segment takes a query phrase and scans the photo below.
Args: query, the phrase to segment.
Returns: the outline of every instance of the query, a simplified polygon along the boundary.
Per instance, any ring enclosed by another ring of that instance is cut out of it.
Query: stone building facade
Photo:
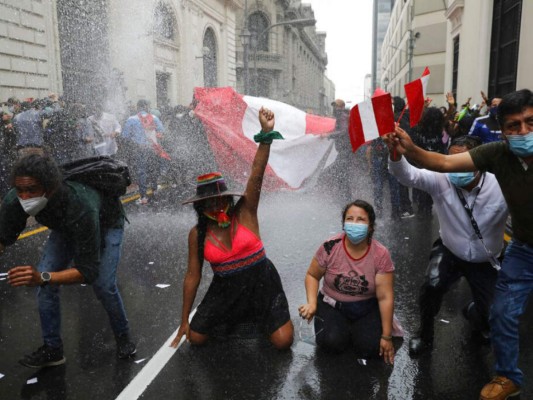
[[[245,27],[251,34],[250,44],[247,50],[248,56],[249,89],[245,87],[245,48],[241,40],[237,40],[237,90],[242,93],[278,100],[295,106],[303,110],[319,114],[327,114],[330,109],[329,104],[333,99],[331,95],[331,85],[326,89],[324,78],[327,62],[325,47],[326,33],[317,32],[314,26],[304,26],[304,24],[284,24],[288,21],[314,19],[314,12],[309,4],[302,4],[300,0],[263,0],[249,1],[245,0],[245,7],[237,13],[237,34],[242,38]]]
[[[388,91],[393,95],[404,96],[404,85],[420,76],[426,66],[431,70],[431,76],[427,90],[427,95],[433,99],[433,105],[443,105],[445,101],[445,90],[444,83],[446,59],[446,37],[447,23],[445,15],[446,3],[441,0],[406,0],[404,1],[396,1],[392,10],[389,24],[381,48],[381,69],[380,86]]]
[[[121,72],[126,87],[128,99],[147,98],[160,107],[165,104],[188,104],[192,101],[193,89],[197,86],[236,86],[235,49],[236,38],[235,31],[237,10],[243,5],[241,0],[111,0],[109,14],[111,23],[110,36],[110,52],[111,66]]]
[[[512,91],[524,88],[533,89],[533,75],[530,70],[533,63],[533,54],[530,50],[533,45],[533,2],[526,0],[503,0],[480,1],[448,0],[446,13],[447,23],[447,34],[445,87],[455,93],[460,102],[472,96],[472,103],[480,104],[481,98],[480,91],[484,91],[489,97],[500,97]]]
[[[194,86],[231,86],[242,93],[243,53],[240,35],[246,7],[250,30],[256,34],[271,27],[250,49],[249,60],[252,89],[247,93],[276,99],[317,114],[327,114],[330,110],[329,104],[334,98],[334,85],[326,75],[325,33],[317,33],[314,26],[270,26],[289,20],[314,19],[312,7],[295,0],[107,0],[96,2],[75,0],[0,0],[0,99],[5,100],[12,95],[21,98],[43,97],[54,91],[74,100],[86,103],[104,101],[108,109],[118,113],[126,113],[125,104],[134,104],[140,97],[149,100],[154,107],[191,103]]]
[[[242,0],[110,0],[95,2],[72,0],[1,0],[0,5],[0,99],[4,100],[11,96],[22,98],[34,98],[46,96],[50,92],[57,92],[79,101],[90,102],[96,99],[107,99],[108,103],[136,102],[140,97],[150,100],[155,107],[170,104],[190,104],[195,86],[236,86],[235,57],[235,31],[237,10],[242,7]]]
[[[36,0],[1,0],[0,5],[0,101],[4,101],[12,95],[22,99],[29,98],[37,98],[45,96],[50,92],[62,92],[61,67],[59,53],[57,22],[55,3],[44,2]]]

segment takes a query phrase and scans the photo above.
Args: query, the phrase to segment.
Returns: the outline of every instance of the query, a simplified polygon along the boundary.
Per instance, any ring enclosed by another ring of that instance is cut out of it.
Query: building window
[[[248,28],[252,36],[252,40],[253,42],[252,47],[255,47],[257,51],[262,51],[269,52],[269,35],[266,31],[270,24],[267,18],[264,13],[260,12],[254,12],[249,16],[248,21]]]
[[[459,63],[459,55],[460,41],[460,37],[458,34],[453,40],[453,57],[452,80],[452,92],[455,98],[457,96],[458,71]]]
[[[203,57],[204,79],[204,87],[217,87],[217,47],[216,38],[214,32],[211,28],[208,28],[204,34],[203,45]]]
[[[170,74],[162,72],[156,72],[156,99],[158,108],[162,108],[166,107],[170,105],[169,92]]]
[[[172,41],[176,40],[175,39],[175,20],[172,12],[170,8],[166,5],[162,3],[159,3],[155,10],[154,15],[154,28],[153,28],[155,36],[161,39]]]
[[[499,97],[516,90],[516,82],[519,44],[520,40],[520,26],[521,20],[522,0],[494,0],[494,6],[492,26],[491,49],[488,92],[489,97]]]

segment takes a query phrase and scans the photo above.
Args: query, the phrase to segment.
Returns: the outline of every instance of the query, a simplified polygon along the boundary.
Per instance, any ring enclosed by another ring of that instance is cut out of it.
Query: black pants
[[[475,330],[489,330],[488,320],[490,307],[492,303],[497,275],[497,271],[488,263],[474,263],[465,261],[457,257],[449,251],[439,238],[434,244],[430,254],[430,259],[426,274],[425,281],[420,290],[419,302],[421,321],[420,335],[425,339],[433,340],[433,330],[434,318],[439,312],[444,294],[462,277],[466,279],[471,289],[474,305],[468,309],[468,318]]]
[[[345,351],[352,345],[357,356],[363,358],[379,358],[379,347],[382,330],[381,318],[377,299],[373,298],[359,303],[365,302],[364,310],[359,317],[355,319],[347,316],[346,313],[329,305],[323,301],[323,295],[319,293],[315,322],[316,342],[318,346],[330,352],[339,353]]]

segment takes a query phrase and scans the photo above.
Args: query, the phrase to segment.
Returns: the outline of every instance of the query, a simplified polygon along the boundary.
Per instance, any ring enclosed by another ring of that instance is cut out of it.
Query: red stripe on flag
[[[390,93],[386,93],[386,94],[374,97],[371,99],[376,122],[378,128],[379,136],[382,136],[386,134],[394,131],[394,118],[392,106],[392,101]]]
[[[335,127],[336,120],[332,118],[327,118],[310,114],[306,114],[306,134],[322,134],[334,131]]]
[[[195,114],[202,122],[206,132],[208,140],[219,168],[222,172],[243,185],[247,184],[247,178],[257,149],[257,145],[244,136],[242,126],[244,115],[248,106],[241,96],[231,88],[202,88],[196,87],[194,93],[198,104],[195,109]],[[278,177],[269,165],[267,166],[263,183],[263,188],[267,190],[273,190],[281,188],[290,188],[283,180]]]
[[[350,113],[349,124],[349,132],[350,140],[352,147],[352,151],[355,152],[361,145],[365,143],[363,128],[361,121],[360,112],[359,114],[358,104],[352,108]]]
[[[423,84],[421,78],[415,80],[404,85],[405,92],[410,112],[410,126],[413,127],[418,124],[423,112],[424,106],[425,96]],[[429,76],[430,72],[428,68],[426,67],[422,75],[424,77]]]

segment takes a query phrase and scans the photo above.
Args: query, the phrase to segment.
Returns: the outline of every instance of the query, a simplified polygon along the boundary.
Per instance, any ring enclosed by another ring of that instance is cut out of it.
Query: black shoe
[[[481,345],[487,346],[491,344],[490,335],[490,331],[488,330],[473,330],[472,333],[472,339],[476,342]]]
[[[410,356],[417,356],[431,349],[433,345],[433,341],[431,340],[423,339],[423,338],[419,336],[414,336],[416,337],[411,338],[409,342],[409,352]]]
[[[40,368],[60,365],[65,363],[66,359],[63,355],[63,350],[62,346],[58,348],[54,348],[50,347],[45,344],[38,349],[30,355],[25,356],[18,362],[21,364],[28,367],[33,368]]]
[[[133,356],[136,352],[136,348],[135,344],[131,340],[129,334],[124,334],[116,338],[117,346],[117,356],[121,359],[125,359]]]

